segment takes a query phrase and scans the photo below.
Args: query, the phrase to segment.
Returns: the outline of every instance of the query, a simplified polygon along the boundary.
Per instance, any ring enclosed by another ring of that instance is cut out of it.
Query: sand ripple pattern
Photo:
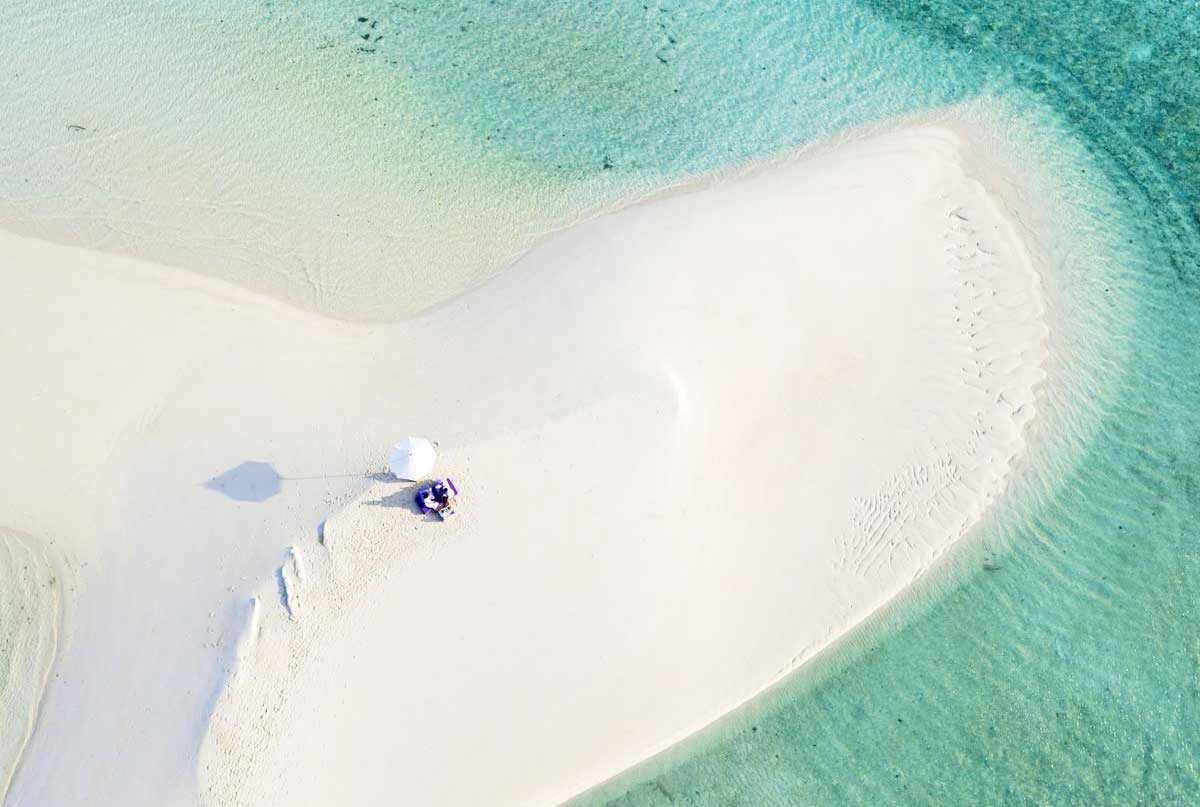
[[[59,581],[53,565],[41,547],[31,539],[0,529],[0,803],[3,801],[22,753],[34,727],[38,706],[56,649],[59,614]]]
[[[1023,429],[1035,415],[1036,387],[1045,374],[1041,366],[1047,353],[1037,277],[1027,259],[1015,263],[1027,266],[1027,272],[1013,272],[1012,261],[1001,262],[1003,253],[1020,248],[1017,241],[1004,239],[997,220],[961,204],[947,211],[944,236],[947,267],[960,276],[954,316],[967,353],[962,369],[962,383],[979,391],[974,423],[961,439],[934,448],[935,459],[896,470],[882,487],[857,499],[848,527],[839,540],[839,566],[865,578],[895,567],[901,560],[917,552],[935,558],[976,522],[981,512],[1003,492],[1013,462],[1024,447]],[[930,536],[946,536],[949,540],[929,541]]]

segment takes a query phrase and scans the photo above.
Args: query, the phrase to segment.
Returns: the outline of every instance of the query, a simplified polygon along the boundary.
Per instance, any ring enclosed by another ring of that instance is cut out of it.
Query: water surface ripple
[[[1101,224],[1124,242],[1112,290],[1134,301],[1126,344],[1133,356],[1101,389],[1082,390],[1098,421],[1079,460],[1044,495],[1027,495],[992,525],[963,560],[967,570],[901,614],[878,620],[829,657],[682,746],[578,800],[578,804],[803,805],[1182,805],[1200,800],[1200,560],[1196,522],[1200,509],[1200,182],[1200,18],[1182,4],[1158,2],[962,3],[928,1],[916,3],[867,2],[907,34],[968,55],[971,69],[1058,113],[1120,196]]]

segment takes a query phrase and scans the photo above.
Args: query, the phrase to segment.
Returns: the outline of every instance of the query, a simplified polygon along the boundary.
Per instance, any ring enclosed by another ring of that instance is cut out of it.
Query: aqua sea
[[[958,3],[947,0],[699,0],[695,2],[547,0],[229,2],[210,0],[182,9],[117,1],[101,4],[38,3],[5,14],[45,42],[71,37],[97,50],[127,51],[131,41],[170,42],[199,53],[197,42],[232,42],[261,62],[262,73],[239,83],[240,96],[273,104],[271,70],[320,77],[321,96],[312,101],[312,122],[372,134],[373,141],[350,139],[355,163],[411,171],[432,154],[542,195],[573,199],[568,211],[579,215],[704,171],[740,164],[861,125],[984,98],[1025,131],[1011,146],[1050,173],[1070,211],[1054,280],[1081,291],[1058,313],[1060,329],[1071,334],[1049,389],[1043,443],[994,517],[916,591],[758,700],[656,759],[579,798],[578,805],[1183,805],[1200,803],[1200,410],[1200,14],[1192,4],[1162,1],[1080,0]],[[13,175],[0,189],[0,213],[29,218],[39,208]],[[120,22],[102,35],[80,34],[111,19]],[[188,143],[207,143],[204,128],[189,128]],[[178,54],[161,56],[180,71],[191,63]]]
[[[1062,412],[1085,411],[1092,422],[1072,461],[1030,468],[1005,507],[934,581],[765,696],[685,744],[581,798],[579,804],[650,805],[1178,805],[1200,803],[1200,452],[1200,60],[1200,15],[1178,4],[1152,2],[819,4],[759,2],[680,4],[458,4],[453,9],[413,7],[412,68],[481,155],[490,136],[503,158],[575,180],[600,170],[671,177],[745,160],[854,125],[990,93],[1047,125],[1041,155],[1081,214],[1078,254],[1103,243],[1104,252],[1061,268],[1100,282],[1132,312],[1111,353],[1101,332],[1060,371],[1093,377],[1063,392]],[[1107,327],[1095,310],[1063,313],[1081,330]],[[418,46],[459,31],[455,55]],[[1078,161],[1064,159],[1067,140],[1079,148]],[[1054,425],[1068,429],[1075,419],[1065,413]]]
[[[579,800],[579,804],[650,805],[1180,805],[1200,803],[1200,375],[1200,15],[1180,4],[1145,2],[1002,3],[878,2],[861,7],[875,19],[955,60],[955,75],[972,77],[1023,104],[1044,105],[1064,122],[1064,135],[1078,140],[1118,195],[1095,222],[1120,240],[1111,288],[1134,304],[1127,335],[1130,358],[1108,373],[1104,384],[1076,391],[1098,420],[1077,462],[1038,494],[1036,482],[1015,490],[1012,501],[938,581],[857,633],[834,652],[707,732]],[[1064,178],[1086,207],[1090,180]],[[1079,359],[1103,365],[1105,355]]]

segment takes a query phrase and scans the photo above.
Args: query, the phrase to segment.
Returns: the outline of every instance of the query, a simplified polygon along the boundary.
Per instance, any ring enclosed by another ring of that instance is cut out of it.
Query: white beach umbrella
[[[436,451],[432,442],[425,438],[409,436],[394,444],[389,456],[389,469],[399,479],[417,481],[427,476],[432,470],[436,461]]]

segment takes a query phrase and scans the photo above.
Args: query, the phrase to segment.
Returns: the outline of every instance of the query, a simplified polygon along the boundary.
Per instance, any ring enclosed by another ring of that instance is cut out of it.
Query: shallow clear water
[[[582,804],[1177,804],[1200,798],[1200,559],[1193,522],[1200,509],[1200,302],[1197,273],[1199,17],[1169,3],[899,3],[881,2],[559,3],[356,6],[352,34],[380,87],[396,76],[428,104],[429,123],[460,157],[599,200],[792,146],[852,126],[992,93],[1037,134],[1013,137],[1010,149],[1051,171],[1060,187],[1066,241],[1056,254],[1056,283],[1093,284],[1058,312],[1062,380],[1050,383],[1042,443],[1002,511],[937,579],[776,690],[676,750],[583,799]],[[346,4],[333,3],[313,25],[344,28]]]
[[[1083,208],[1103,189],[1082,172],[1100,170],[1119,195],[1088,214],[1118,241],[1108,273],[1098,265],[1109,292],[1132,303],[1124,341],[1133,353],[1127,363],[1095,351],[1078,357],[1103,384],[1077,384],[1061,407],[1087,409],[1095,420],[1076,462],[1029,467],[999,515],[931,586],[856,633],[836,651],[698,737],[578,800],[578,804],[801,805],[851,804],[1174,805],[1200,803],[1200,477],[1200,295],[1197,238],[1200,68],[1200,19],[1172,3],[1022,4],[878,4],[910,34],[969,55],[972,72],[1007,76],[1014,104],[1048,104],[1089,152],[1068,177],[1066,160],[1047,157]],[[1060,311],[1086,328],[1095,325],[1095,311]]]
[[[903,35],[862,9],[837,0],[678,3],[617,0],[602,3],[535,0],[518,4],[475,0],[452,4],[420,0],[402,5],[366,3],[354,4],[354,25],[346,26],[346,2],[323,5],[324,26],[343,29],[365,61],[386,81],[401,80],[429,102],[430,126],[442,126],[464,154],[479,160],[506,163],[518,171],[572,183],[593,183],[597,176],[662,180],[736,163],[863,122],[961,98],[978,87],[982,77],[964,70],[959,56]],[[904,81],[888,80],[899,70]]]
[[[1008,145],[1054,175],[1064,213],[1052,286],[1074,305],[1059,310],[1060,359],[1031,463],[996,518],[933,581],[772,692],[683,746],[580,800],[589,804],[1179,804],[1200,801],[1200,556],[1193,524],[1200,511],[1200,182],[1200,17],[1187,4],[1160,2],[783,2],[423,2],[204,2],[178,8],[119,1],[100,3],[16,3],[0,36],[0,91],[14,117],[0,132],[0,221],[15,229],[212,271],[315,309],[346,316],[381,317],[406,307],[390,297],[444,293],[439,273],[479,279],[553,227],[698,172],[736,164],[858,125],[989,95],[1018,127]],[[94,55],[99,69],[79,71],[81,52]],[[410,281],[432,260],[431,280]]]
[[[222,0],[157,6],[131,0],[87,2],[15,0],[0,31],[0,98],[9,101],[10,118],[0,130],[0,226],[43,238],[134,255],[219,276],[312,309],[347,319],[394,319],[429,306],[496,272],[550,231],[697,172],[737,163],[852,126],[965,98],[979,88],[981,77],[961,68],[962,57],[903,34],[844,0],[691,3],[591,2],[460,3],[309,0],[287,3]],[[79,70],[79,54],[87,54],[90,70]]]

